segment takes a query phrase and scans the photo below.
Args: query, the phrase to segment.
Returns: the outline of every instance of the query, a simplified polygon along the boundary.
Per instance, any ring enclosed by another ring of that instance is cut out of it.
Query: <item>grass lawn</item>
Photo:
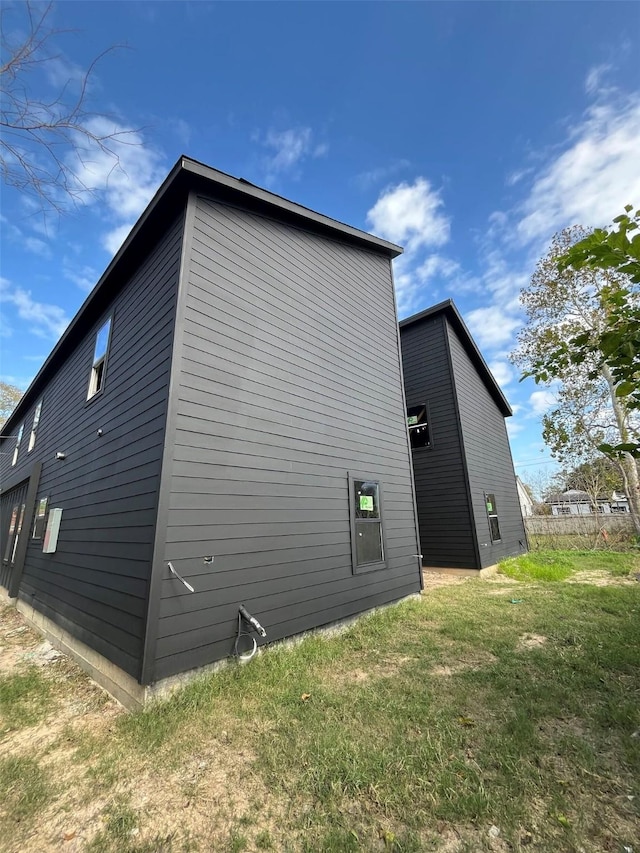
[[[640,569],[637,554],[536,554],[507,562],[504,574],[492,580],[468,580],[428,590],[421,597],[375,613],[335,638],[313,636],[191,684],[169,701],[137,714],[126,714],[65,660],[39,668],[22,661],[0,679],[0,822],[0,849],[8,851],[90,851],[94,853],[138,853],[192,851],[493,851],[640,851],[640,583],[625,576]],[[6,610],[0,621],[0,658],[16,645],[15,612]],[[37,642],[22,632],[19,642]]]

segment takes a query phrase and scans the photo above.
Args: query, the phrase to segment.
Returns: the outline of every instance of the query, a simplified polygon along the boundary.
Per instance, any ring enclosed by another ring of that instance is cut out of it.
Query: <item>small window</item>
[[[352,547],[352,565],[355,573],[384,567],[386,563],[383,530],[382,492],[380,481],[349,475]]]
[[[428,447],[432,446],[431,436],[428,413],[428,408],[426,404],[407,408],[407,423],[409,432],[411,447],[414,449]]]
[[[28,448],[28,452],[32,451],[35,445],[37,431],[41,413],[42,405],[42,400],[40,400],[37,405],[35,410],[34,419],[30,436]]]
[[[19,452],[19,448],[21,443],[24,427],[24,422],[20,427],[17,434],[16,443],[12,459],[12,466],[15,466],[17,462]]]
[[[494,543],[501,540],[495,494],[485,494],[485,500],[490,529],[491,539]]]
[[[97,332],[95,350],[87,398],[90,399],[103,389],[107,355],[109,345],[111,322],[110,317]]]
[[[37,540],[43,539],[42,538],[45,526],[45,521],[48,502],[48,498],[46,497],[40,499],[37,505],[32,535],[32,539]]]

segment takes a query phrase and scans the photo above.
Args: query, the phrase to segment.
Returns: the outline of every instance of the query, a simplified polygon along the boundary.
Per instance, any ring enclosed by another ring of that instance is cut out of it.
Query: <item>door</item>
[[[27,503],[28,479],[0,497],[0,531],[1,535],[0,550],[0,584],[8,590],[19,550],[19,546],[29,534],[25,521]]]

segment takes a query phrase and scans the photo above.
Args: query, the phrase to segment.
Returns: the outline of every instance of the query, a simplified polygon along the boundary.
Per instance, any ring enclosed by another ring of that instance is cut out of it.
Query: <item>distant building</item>
[[[519,477],[516,475],[516,483],[522,516],[526,517],[534,515],[534,502],[531,497],[531,496]]]
[[[627,497],[622,493],[614,491],[611,496],[602,496],[597,498],[595,506],[587,492],[573,489],[562,493],[552,494],[546,499],[545,503],[550,506],[552,516],[558,516],[567,515],[618,514],[629,512],[629,505]]]
[[[526,538],[505,420],[513,413],[453,302],[448,300],[400,322],[404,379],[423,561],[424,567],[480,570],[494,566],[502,558],[527,551]]]

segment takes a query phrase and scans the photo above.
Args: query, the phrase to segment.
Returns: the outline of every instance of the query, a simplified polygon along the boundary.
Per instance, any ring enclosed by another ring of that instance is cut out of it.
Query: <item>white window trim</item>
[[[105,382],[107,361],[110,347],[111,339],[113,315],[110,315],[98,329],[95,336],[94,355],[87,396],[87,401],[93,398],[103,390]],[[108,332],[104,352],[101,356],[96,357],[96,351],[100,335],[106,326],[108,326]],[[100,383],[98,387],[98,379],[100,379]]]

